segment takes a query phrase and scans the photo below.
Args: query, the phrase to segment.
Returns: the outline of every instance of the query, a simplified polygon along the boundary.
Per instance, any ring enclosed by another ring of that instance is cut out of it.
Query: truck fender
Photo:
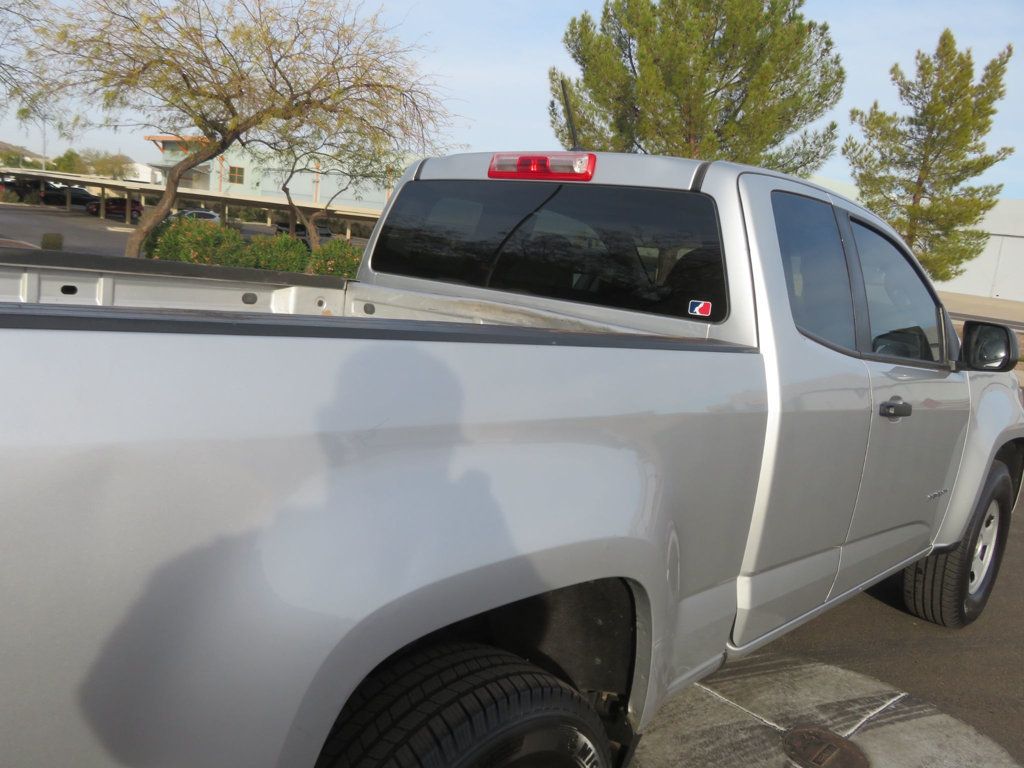
[[[431,583],[379,607],[348,630],[321,665],[309,685],[290,728],[277,763],[280,768],[313,764],[330,730],[349,696],[375,667],[417,639],[476,614],[535,595],[579,583],[579,579],[590,580],[606,578],[618,572],[614,564],[653,562],[647,543],[636,539],[627,542],[597,540],[566,545],[492,564]],[[646,698],[649,666],[651,662],[652,615],[647,592],[637,579],[625,578],[634,596],[637,626],[636,666],[630,700],[639,702],[638,711]],[[579,563],[590,563],[590,568],[580,569]],[[566,569],[566,562],[576,564]]]
[[[973,406],[960,467],[948,505],[933,540],[935,549],[954,547],[961,540],[977,503],[986,478],[998,452],[1011,441],[1024,439],[1024,410],[1021,403],[1019,386],[1009,386],[1005,375],[972,372],[969,377]],[[1020,477],[1014,479],[1019,489]]]

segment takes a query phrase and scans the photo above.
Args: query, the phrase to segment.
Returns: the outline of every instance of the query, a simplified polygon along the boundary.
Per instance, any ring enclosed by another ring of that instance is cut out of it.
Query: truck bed
[[[281,315],[358,318],[365,320],[418,320],[545,328],[581,332],[645,333],[646,329],[515,304],[515,294],[508,294],[509,301],[489,301],[365,284],[329,276],[59,252],[0,248],[0,302],[39,305],[172,310],[276,316],[263,322],[281,322]]]

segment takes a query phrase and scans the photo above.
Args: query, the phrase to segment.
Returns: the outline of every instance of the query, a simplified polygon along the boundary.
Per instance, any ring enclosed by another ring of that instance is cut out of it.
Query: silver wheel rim
[[[969,576],[969,595],[975,595],[983,584],[995,558],[995,548],[999,527],[999,507],[997,501],[992,501],[987,511],[979,533],[971,565]]]

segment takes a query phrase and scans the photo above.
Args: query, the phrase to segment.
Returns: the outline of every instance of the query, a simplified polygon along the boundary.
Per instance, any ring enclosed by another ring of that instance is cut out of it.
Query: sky
[[[598,17],[602,0],[399,0],[383,0],[380,6],[386,20],[402,40],[420,45],[421,70],[434,76],[454,118],[446,143],[459,149],[486,151],[558,148],[547,117],[548,92],[547,71],[551,65],[573,75],[578,74],[560,39],[570,18],[586,10]],[[981,177],[985,183],[1004,183],[1003,198],[1024,199],[1024,0],[807,0],[803,11],[808,18],[827,23],[848,75],[843,98],[825,119],[838,121],[842,138],[851,132],[848,116],[852,107],[868,108],[876,98],[884,109],[900,108],[888,71],[894,62],[912,75],[914,54],[919,49],[933,51],[944,27],[951,28],[959,46],[972,48],[977,72],[1009,42],[1017,47],[1006,77],[1007,92],[988,138],[989,147],[1016,146],[1019,151]],[[140,162],[157,161],[160,153],[137,133],[93,130],[75,137],[72,146],[125,152]],[[0,139],[41,152],[42,142],[38,128],[24,129],[9,114],[0,121]],[[845,159],[837,152],[817,176],[846,184],[851,180]],[[50,135],[46,152],[53,157],[69,144]]]

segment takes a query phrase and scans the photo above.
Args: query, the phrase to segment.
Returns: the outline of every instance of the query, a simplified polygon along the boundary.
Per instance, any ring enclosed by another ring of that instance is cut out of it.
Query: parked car
[[[39,183],[22,178],[10,177],[3,178],[3,189],[17,195],[19,202],[25,202],[27,199],[38,200],[40,195]]]
[[[219,223],[221,218],[219,213],[207,209],[198,208],[194,209],[182,209],[170,215],[168,218],[177,219],[183,218],[196,219],[210,221]]]
[[[66,205],[68,194],[72,205],[86,205],[99,201],[99,197],[81,187],[58,185],[47,182],[46,187],[40,196],[42,203],[49,205]]]
[[[471,154],[419,161],[403,175],[366,248],[357,279],[50,253],[0,254],[0,355],[14,375],[0,377],[0,486],[4,493],[0,575],[0,763],[19,766],[108,765],[272,768],[622,766],[665,698],[892,574],[900,579],[907,610],[922,620],[957,628],[977,620],[994,588],[1024,470],[1024,415],[1015,335],[1003,324],[967,322],[961,341],[926,275],[893,229],[861,205],[803,180],[748,166],[642,155],[560,153]],[[992,673],[985,657],[966,655],[949,678],[969,681]]]
[[[107,198],[105,202],[105,216],[109,218],[124,218],[126,202],[125,198]],[[143,211],[143,205],[137,200],[133,199],[131,203],[131,215],[133,219],[141,216]],[[100,201],[97,200],[90,203],[86,206],[86,210],[90,215],[99,216]]]

